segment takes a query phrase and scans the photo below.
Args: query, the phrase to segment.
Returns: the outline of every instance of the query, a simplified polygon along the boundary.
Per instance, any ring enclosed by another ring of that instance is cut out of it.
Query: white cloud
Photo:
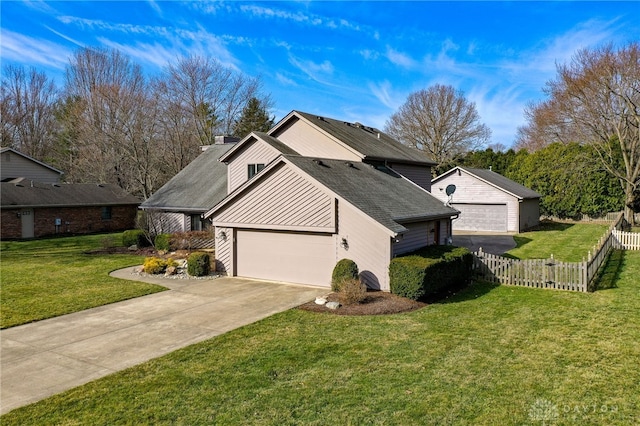
[[[334,70],[333,64],[327,60],[320,63],[317,63],[310,60],[301,60],[297,58],[292,55],[289,55],[289,62],[297,68],[306,74],[311,78],[321,83],[324,76],[322,75],[332,74]]]
[[[407,69],[414,69],[418,63],[412,58],[408,55],[404,53],[395,50],[390,47],[387,47],[386,56],[389,61],[398,66]]]
[[[278,72],[277,74],[276,72],[276,77],[277,81],[286,86],[298,86],[298,84],[293,80]]]
[[[374,96],[385,106],[393,110],[397,109],[400,104],[397,100],[395,96],[393,96],[391,92],[392,88],[391,83],[387,80],[380,83],[369,83],[369,88]]]
[[[64,69],[72,52],[64,46],[48,41],[34,38],[7,30],[2,28],[0,33],[2,41],[2,60],[10,60],[22,63],[26,63],[33,66],[41,65],[58,69]]]
[[[523,98],[522,93],[515,87],[496,87],[476,86],[469,91],[466,95],[467,99],[475,103],[478,112],[480,116],[480,121],[488,126],[492,131],[491,143],[500,143],[508,147],[512,146],[518,127],[524,124],[523,112],[526,102]]]

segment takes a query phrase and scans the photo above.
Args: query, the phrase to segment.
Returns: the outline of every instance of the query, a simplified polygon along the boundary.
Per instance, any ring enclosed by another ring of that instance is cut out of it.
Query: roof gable
[[[222,155],[221,155],[219,161],[227,163],[232,161],[233,157],[242,151],[246,147],[254,142],[261,141],[266,143],[271,146],[279,152],[283,154],[298,154],[295,151],[277,139],[264,132],[251,132],[231,149]]]
[[[48,169],[61,175],[63,174],[63,172],[45,163],[35,159],[12,148],[8,147],[5,147],[0,149],[0,154],[4,154],[6,152],[10,152],[20,156],[27,160],[28,160],[43,167]]]
[[[488,169],[467,168],[465,167],[458,166],[450,170],[435,178],[432,182],[434,185],[439,181],[455,172],[459,170],[464,172],[498,189],[508,193],[520,199],[528,199],[541,198],[540,194],[516,182]]]
[[[321,130],[324,134],[353,152],[357,152],[362,159],[373,160],[387,160],[412,164],[435,165],[436,163],[431,160],[421,151],[404,145],[378,129],[357,123],[352,123],[298,111],[293,111],[269,131],[270,135],[278,136],[281,132],[286,131],[286,127],[292,120],[301,119]]]
[[[316,182],[339,198],[350,204],[383,227],[393,236],[408,230],[401,224],[453,216],[459,212],[447,206],[414,183],[388,169],[383,168],[379,169],[362,162],[349,162],[342,160],[316,159],[301,156],[285,155],[267,167],[258,178],[250,180],[215,207],[205,214],[205,218],[211,216],[228,204],[233,203],[240,193],[250,187],[261,184],[277,166],[281,161],[291,165],[310,179]]]

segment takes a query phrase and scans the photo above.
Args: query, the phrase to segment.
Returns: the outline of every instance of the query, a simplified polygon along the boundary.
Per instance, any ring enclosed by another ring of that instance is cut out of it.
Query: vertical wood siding
[[[507,228],[508,232],[518,232],[519,216],[519,203],[517,198],[478,179],[462,171],[461,177],[455,172],[439,181],[432,186],[432,195],[444,202],[448,200],[445,190],[448,185],[452,184],[456,186],[456,190],[452,198],[452,203],[465,204],[507,204]]]
[[[391,166],[392,169],[406,178],[410,180],[429,192],[431,191],[431,168],[427,166],[422,166],[399,164],[393,163]]]
[[[0,172],[2,180],[9,178],[17,178],[22,177],[44,183],[58,183],[60,179],[60,174],[41,165],[25,158],[12,152],[8,151],[1,154],[1,163]]]
[[[434,228],[436,222],[419,222],[421,223],[407,224],[403,225],[409,229],[398,242],[393,244],[393,255],[396,256],[402,254],[407,253],[430,244],[434,244],[433,235],[429,231]]]
[[[299,120],[286,128],[281,130],[278,134],[273,135],[297,152],[302,156],[333,159],[341,159],[355,161],[361,161],[360,157],[340,145],[332,139],[304,121]]]
[[[278,151],[268,144],[259,140],[257,140],[248,146],[242,149],[241,152],[235,154],[228,166],[228,193],[230,193],[238,187],[248,180],[247,166],[250,164],[268,164],[280,155]]]
[[[519,230],[520,232],[524,231],[539,224],[540,215],[539,204],[539,199],[525,199],[519,206],[520,211]]]
[[[363,281],[369,288],[389,291],[388,268],[391,256],[391,238],[380,228],[350,205],[338,202],[338,215],[339,231],[336,237],[337,260],[345,258],[351,259],[357,264]],[[348,242],[348,251],[339,244],[342,238],[346,238]]]
[[[335,213],[333,207],[333,198],[316,187],[291,169],[288,165],[283,164],[259,185],[255,186],[236,198],[233,203],[213,216],[213,222],[220,224],[242,224],[252,228],[258,225],[280,226],[284,229],[300,230],[310,228],[314,228],[322,232],[335,232]]]

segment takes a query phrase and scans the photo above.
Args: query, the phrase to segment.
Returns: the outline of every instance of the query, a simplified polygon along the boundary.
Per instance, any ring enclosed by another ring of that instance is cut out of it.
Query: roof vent
[[[359,128],[363,128],[363,125],[361,123],[357,122],[354,123],[355,127]]]
[[[324,121],[324,118],[321,116],[317,116],[316,118],[321,121]]]
[[[348,125],[346,126],[351,126],[351,123],[349,122],[344,122],[344,124]]]
[[[313,162],[320,166],[324,166],[324,164],[321,160],[317,159],[314,159]]]
[[[377,137],[379,140],[381,136],[379,132],[377,133]]]
[[[354,164],[351,162],[347,162],[345,163],[347,167],[351,168],[355,168]]]
[[[102,188],[105,186],[102,184],[97,184],[98,187]]]

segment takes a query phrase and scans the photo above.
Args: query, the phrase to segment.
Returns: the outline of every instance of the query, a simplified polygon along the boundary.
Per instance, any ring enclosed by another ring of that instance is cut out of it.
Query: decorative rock
[[[316,297],[315,302],[316,304],[321,305],[325,305],[327,303],[327,299],[323,297]]]
[[[177,273],[177,267],[173,266],[169,266],[166,268],[165,275],[165,276],[169,276],[174,275]]]
[[[134,251],[138,250],[138,246],[134,244],[134,245],[129,246],[128,249],[130,251]]]
[[[339,308],[340,304],[337,302],[327,302],[325,306],[330,309],[332,309],[334,310]]]
[[[167,253],[166,252],[165,250],[158,250],[158,252],[157,252],[159,256],[163,256]]]

